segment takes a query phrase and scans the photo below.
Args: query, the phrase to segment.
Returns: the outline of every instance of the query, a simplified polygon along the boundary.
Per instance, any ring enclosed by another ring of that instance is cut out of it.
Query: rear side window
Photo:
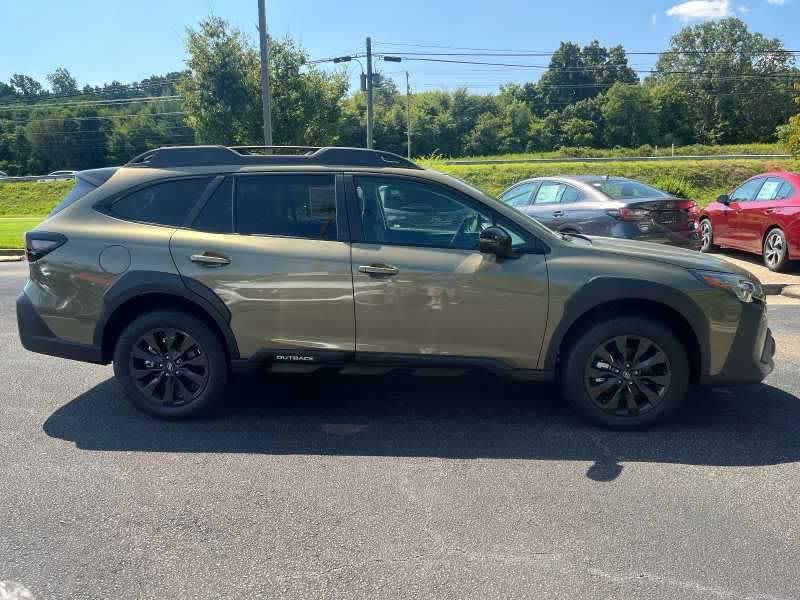
[[[227,177],[219,186],[207,202],[196,219],[193,224],[193,228],[198,230],[215,233],[232,233],[233,229],[233,185],[232,178]]]
[[[784,181],[777,195],[776,199],[781,200],[787,199],[791,198],[794,194],[794,189],[792,185],[788,182]]]
[[[775,199],[783,183],[781,179],[772,177],[774,178],[768,178],[761,187],[754,200],[761,201],[769,201]]]
[[[240,176],[237,181],[236,204],[236,219],[238,234],[267,235],[333,240],[337,240],[335,181],[333,175],[267,175],[263,176]]]
[[[112,215],[122,219],[159,225],[174,226],[181,226],[196,203],[200,198],[212,179],[211,177],[174,180],[158,183],[136,191],[124,197],[112,205],[109,210]]]
[[[81,178],[77,178],[76,183],[70,191],[51,211],[48,216],[52,216],[68,207],[90,192],[96,189],[96,186]]]

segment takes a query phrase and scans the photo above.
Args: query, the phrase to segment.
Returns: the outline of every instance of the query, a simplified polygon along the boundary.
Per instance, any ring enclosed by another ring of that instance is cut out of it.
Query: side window
[[[215,233],[232,233],[233,229],[233,181],[231,177],[226,177],[224,181],[219,185],[207,202],[191,226],[197,230]]]
[[[782,185],[782,180],[776,177],[770,177],[765,181],[755,197],[755,201],[769,201],[775,199]]]
[[[756,195],[764,181],[764,178],[755,178],[746,182],[733,192],[730,197],[731,201],[744,202],[752,200]]]
[[[236,205],[235,212],[238,233],[252,235],[268,235],[330,240],[337,240],[335,180],[333,175],[264,175],[260,176],[240,176],[237,180]]]
[[[492,211],[475,207],[445,187],[406,179],[364,176],[355,178],[354,183],[360,211],[364,241],[368,243],[384,243],[402,245],[474,250],[478,248],[478,238],[481,231],[494,224],[502,225],[511,235],[514,246],[522,250],[526,245],[526,239],[504,223],[500,223]]]
[[[783,181],[781,186],[776,197],[777,200],[783,200],[791,198],[796,193],[793,187],[788,181]]]
[[[513,188],[500,197],[501,201],[515,207],[529,206],[531,193],[535,187],[536,183],[523,183]]]
[[[534,202],[535,205],[553,204],[561,202],[561,197],[567,186],[564,184],[546,181],[542,183],[536,195]]]
[[[571,203],[580,201],[581,197],[581,192],[572,186],[566,185],[561,197],[561,203]]]
[[[109,209],[110,214],[122,219],[159,225],[176,226],[181,226],[213,178],[209,177],[199,178],[181,179],[157,183],[136,191],[115,202]]]

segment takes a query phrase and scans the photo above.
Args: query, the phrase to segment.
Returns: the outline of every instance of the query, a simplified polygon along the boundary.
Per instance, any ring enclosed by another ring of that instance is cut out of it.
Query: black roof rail
[[[401,156],[390,152],[360,148],[335,147],[275,146],[247,146],[229,147],[218,145],[204,146],[176,146],[159,148],[147,151],[137,156],[127,163],[127,167],[147,167],[158,168],[225,165],[300,165],[389,167],[413,169],[422,169],[417,164]],[[287,150],[305,150],[305,154],[286,154]]]

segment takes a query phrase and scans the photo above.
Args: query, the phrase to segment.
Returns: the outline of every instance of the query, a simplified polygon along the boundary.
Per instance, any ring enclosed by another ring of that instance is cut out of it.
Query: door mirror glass
[[[491,226],[481,232],[479,238],[479,248],[482,253],[494,254],[499,258],[510,258],[514,257],[512,245],[512,239],[509,233],[503,228],[496,226]]]
[[[726,194],[722,194],[724,195],[720,195],[717,199],[717,203],[718,202],[724,205],[728,205],[730,202],[730,197]]]

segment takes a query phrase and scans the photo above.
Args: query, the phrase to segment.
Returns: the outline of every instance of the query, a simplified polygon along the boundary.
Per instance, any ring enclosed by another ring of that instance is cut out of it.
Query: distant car
[[[698,209],[695,201],[678,198],[640,182],[622,177],[598,176],[561,176],[534,178],[517,183],[500,194],[499,199],[534,218],[554,230],[563,233],[573,233],[648,241],[694,249],[700,249],[700,238],[697,228]]]
[[[72,170],[59,170],[51,172],[47,175],[50,176],[61,176],[69,178],[75,177],[76,171]]]
[[[769,172],[750,178],[728,195],[723,195],[700,211],[701,251],[708,252],[720,246],[761,254],[765,265],[772,271],[782,271],[788,269],[792,259],[800,259],[800,186],[800,173],[786,172]]]

